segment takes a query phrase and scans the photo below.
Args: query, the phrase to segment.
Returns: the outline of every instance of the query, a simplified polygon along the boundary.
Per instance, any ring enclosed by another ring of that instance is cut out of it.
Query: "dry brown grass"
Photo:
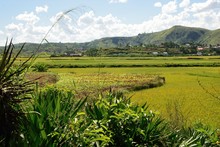
[[[27,80],[31,80],[36,81],[37,84],[41,87],[43,87],[47,85],[55,84],[57,81],[58,83],[59,77],[58,75],[54,73],[42,72],[38,73],[40,72],[31,72],[26,74],[26,78]]]

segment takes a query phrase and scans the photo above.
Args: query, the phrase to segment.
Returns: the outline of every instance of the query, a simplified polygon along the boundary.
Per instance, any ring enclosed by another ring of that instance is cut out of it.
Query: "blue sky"
[[[175,25],[181,25],[195,27],[201,27],[213,30],[220,28],[220,0],[141,0],[31,0],[22,0],[16,1],[14,0],[0,1],[0,45],[4,44],[5,40],[12,37],[15,43],[22,42],[34,42],[39,43],[56,20],[61,16],[64,11],[75,8],[75,10],[61,18],[63,19],[54,27],[46,38],[50,42],[85,42],[104,37],[121,36],[133,36],[142,33],[146,33],[159,31],[170,28]]]

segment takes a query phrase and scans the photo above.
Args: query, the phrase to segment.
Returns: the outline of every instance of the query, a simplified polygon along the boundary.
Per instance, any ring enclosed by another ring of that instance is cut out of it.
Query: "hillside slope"
[[[178,44],[183,44],[192,42],[196,43],[207,44],[212,44],[214,45],[220,43],[220,29],[211,31],[211,30],[206,29],[202,28],[186,27],[182,26],[174,26],[172,28],[158,32],[152,33],[145,33],[132,37],[114,37],[104,38],[96,40],[86,43],[85,48],[91,47],[94,48],[107,48],[124,46],[129,45],[151,44],[156,44],[158,45],[162,43],[171,41]]]
[[[90,42],[80,43],[47,43],[42,45],[40,51],[43,52],[51,53],[55,52],[59,54],[60,53],[66,52],[71,51],[69,52],[80,50],[95,48],[110,48],[121,47],[141,45],[145,44],[147,45],[151,44],[160,45],[161,43],[168,42],[173,42],[177,44],[184,44],[194,42],[194,43],[207,44],[211,44],[213,45],[220,44],[220,29],[216,30],[210,30],[202,28],[189,27],[181,26],[172,26],[174,27],[159,32],[138,34],[137,36],[129,37],[108,37],[95,40]],[[38,45],[39,44],[29,43],[25,46],[25,52],[29,53],[36,49]],[[17,44],[17,46],[21,46],[21,44]]]

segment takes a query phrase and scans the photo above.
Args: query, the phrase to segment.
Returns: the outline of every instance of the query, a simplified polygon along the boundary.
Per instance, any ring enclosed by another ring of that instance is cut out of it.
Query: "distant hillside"
[[[208,44],[217,45],[215,44],[220,44],[220,29],[212,31],[209,31],[205,34],[207,35],[203,35],[200,39],[200,42]]]
[[[174,26],[172,28],[158,32],[138,34],[137,36],[129,37],[108,37],[100,39],[95,40],[90,42],[80,43],[47,43],[42,45],[41,50],[50,54],[54,52],[58,53],[69,52],[67,51],[72,52],[73,50],[77,53],[80,50],[84,50],[94,48],[99,48],[97,49],[104,48],[102,49],[109,48],[122,47],[131,46],[150,45],[148,44],[159,45],[165,42],[173,42],[177,44],[184,44],[194,42],[192,43],[208,44],[217,45],[215,44],[220,44],[220,29],[216,30],[210,30],[202,28],[198,28],[181,26]],[[35,49],[37,48],[38,44],[36,44],[28,43],[25,48],[25,52],[31,52]]]
[[[148,39],[144,42],[146,43],[159,44],[164,42],[168,42],[171,41],[178,44],[182,44],[192,42],[198,42],[202,36],[203,36],[210,31],[205,29],[199,28],[194,28],[179,26],[175,26],[171,28],[163,31],[154,33],[151,35],[152,37],[145,38]]]
[[[152,33],[145,33],[132,37],[114,37],[104,38],[85,43],[81,44],[83,48],[109,48],[130,45],[135,46],[133,45],[148,44],[154,44],[158,45],[162,43],[171,41],[178,44],[183,44],[192,42],[196,43],[207,44],[211,44],[213,45],[220,44],[220,29],[216,30],[213,31],[201,28],[197,28],[180,26],[174,26],[172,28],[158,32]]]
[[[154,44],[158,45],[162,43],[171,41],[178,44],[183,44],[192,42],[196,43],[207,44],[214,44],[212,45],[220,44],[220,28],[219,30],[211,31],[206,29],[200,28],[196,28],[179,26],[175,26],[171,28],[163,31],[152,33],[145,33],[132,37],[117,37],[105,38],[93,41],[88,43],[87,46],[94,47],[100,47],[105,48],[116,47],[120,46],[131,45],[150,44]]]

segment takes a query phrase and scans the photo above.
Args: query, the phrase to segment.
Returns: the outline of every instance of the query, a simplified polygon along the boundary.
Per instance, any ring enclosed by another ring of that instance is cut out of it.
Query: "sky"
[[[13,38],[13,42],[16,43],[30,42],[39,43],[45,38],[48,42],[86,42],[105,37],[122,36],[134,36],[143,33],[151,33],[167,29],[175,25],[179,25],[191,27],[199,27],[209,29],[211,30],[220,29],[220,0],[30,0],[0,0],[0,45],[4,45],[7,38],[9,39]]]

